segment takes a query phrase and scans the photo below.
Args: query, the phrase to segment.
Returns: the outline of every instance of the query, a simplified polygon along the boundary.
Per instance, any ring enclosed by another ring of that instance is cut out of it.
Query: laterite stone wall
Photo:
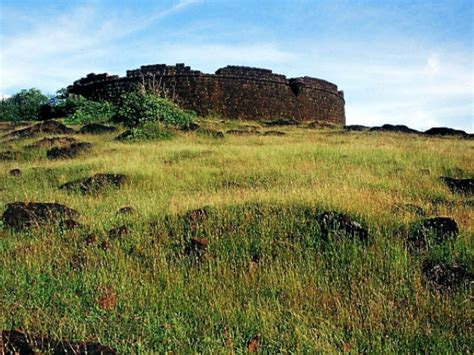
[[[303,77],[288,79],[283,75],[275,74],[271,70],[236,66],[229,66],[217,70],[215,74],[202,73],[182,64],[172,66],[162,65],[150,65],[128,71],[126,77],[104,74],[90,74],[68,87],[68,91],[95,100],[117,100],[122,94],[144,87],[147,91],[171,99],[183,108],[193,110],[202,115],[216,114],[226,119],[261,120],[285,119],[300,121],[323,121],[345,125],[344,97],[343,92],[338,90],[336,85],[323,80],[309,77]]]

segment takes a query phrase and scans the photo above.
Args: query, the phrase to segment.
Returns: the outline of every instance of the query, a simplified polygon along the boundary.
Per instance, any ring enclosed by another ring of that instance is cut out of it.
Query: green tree
[[[48,103],[48,97],[39,90],[35,88],[27,89],[22,90],[9,98],[1,100],[0,105],[0,119],[8,121],[37,120],[40,118],[40,107]]]

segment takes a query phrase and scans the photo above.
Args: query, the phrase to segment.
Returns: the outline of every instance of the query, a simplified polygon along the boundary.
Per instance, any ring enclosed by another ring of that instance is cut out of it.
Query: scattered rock
[[[123,225],[118,227],[113,228],[108,231],[108,235],[110,239],[116,239],[124,236],[128,234],[129,234],[129,229],[127,226]]]
[[[131,137],[133,136],[133,132],[130,130],[126,130],[120,134],[114,139],[119,140],[126,140]]]
[[[307,126],[307,128],[312,129],[333,129],[340,128],[340,125],[331,122],[319,121],[312,121],[314,122],[310,122]]]
[[[474,179],[459,179],[448,177],[440,177],[440,178],[448,187],[452,192],[457,193],[468,195],[473,195],[474,193]]]
[[[345,127],[344,125],[344,130],[349,131],[369,131],[370,127],[362,125],[346,125]]]
[[[60,221],[59,225],[61,229],[66,230],[70,230],[83,227],[83,225],[72,219],[68,219]]]
[[[373,127],[369,129],[369,131],[374,132],[387,132],[400,133],[404,133],[419,134],[420,132],[416,130],[410,128],[404,125],[397,125],[385,124],[379,127]]]
[[[5,226],[18,229],[37,226],[54,224],[62,220],[69,219],[73,219],[79,216],[78,212],[66,206],[55,203],[16,202],[7,204],[2,218]]]
[[[116,127],[103,125],[98,123],[90,123],[92,124],[88,124],[81,127],[79,132],[85,134],[98,134],[115,132],[117,129]]]
[[[196,132],[200,134],[206,135],[211,137],[214,138],[220,139],[224,138],[224,133],[221,131],[219,131],[207,128],[199,128]]]
[[[368,241],[368,230],[358,222],[348,215],[339,212],[331,211],[327,211],[319,214],[316,219],[319,224],[321,231],[321,235],[324,240],[328,240],[330,235],[343,236],[348,236],[353,239],[357,238],[363,241]]]
[[[75,191],[79,191],[84,194],[97,193],[102,191],[107,188],[119,188],[123,186],[128,180],[127,176],[121,174],[117,174],[99,173],[91,177],[75,180],[64,184],[60,186],[60,189]]]
[[[9,175],[12,176],[20,176],[21,174],[21,170],[17,168],[13,169],[12,168],[9,172]]]
[[[440,244],[450,239],[455,239],[458,234],[458,228],[457,223],[453,219],[446,217],[436,217],[434,218],[426,219],[420,222],[413,224],[409,233],[407,241],[412,248],[419,249],[423,249],[432,245]]]
[[[195,237],[191,238],[188,244],[185,249],[185,254],[190,256],[201,257],[204,255],[208,247],[209,242],[207,238],[202,238]]]
[[[429,287],[435,290],[442,291],[453,291],[469,283],[474,281],[474,275],[468,271],[467,266],[456,264],[457,263],[450,264],[431,261],[425,261],[422,266],[422,274],[427,285]]]
[[[7,150],[7,151],[0,152],[0,161],[5,161],[16,160],[19,156],[20,153],[16,151]]]
[[[79,271],[83,270],[85,263],[86,265],[87,260],[85,256],[80,254],[75,254],[77,255],[73,255],[70,261],[70,266],[73,270],[78,271]]]
[[[86,245],[89,246],[97,242],[98,238],[97,235],[92,233],[87,236],[84,241],[85,241]]]
[[[227,134],[236,135],[250,135],[260,133],[257,131],[246,130],[238,129],[231,129],[226,131]]]
[[[423,133],[424,135],[433,136],[454,136],[467,137],[470,135],[465,132],[466,131],[443,127],[434,127],[429,129]]]
[[[186,126],[181,128],[182,131],[195,131],[199,129],[200,127],[200,125],[194,122],[192,122]]]
[[[106,241],[102,241],[98,246],[100,250],[106,251],[110,249],[110,244]]]
[[[281,131],[277,131],[271,130],[273,131],[267,131],[262,133],[261,135],[266,136],[283,136],[287,134],[287,133]]]
[[[52,159],[66,159],[75,157],[81,153],[90,149],[92,144],[84,142],[80,142],[78,143],[72,143],[72,144],[60,147],[54,147],[47,151],[47,158]]]
[[[72,342],[62,339],[53,339],[48,337],[40,336],[32,334],[28,334],[19,330],[1,331],[0,345],[4,345],[0,349],[0,353],[11,354],[32,354],[41,353],[64,354],[97,354],[108,355],[117,354],[116,350],[111,347],[92,342]]]
[[[77,143],[77,140],[71,137],[56,137],[48,138],[46,137],[31,144],[25,147],[30,149],[33,148],[44,148],[59,147],[63,147],[73,143]]]
[[[34,137],[40,134],[72,134],[76,133],[74,130],[56,121],[51,120],[41,122],[29,127],[14,131],[3,136],[4,138],[12,137],[25,138],[30,137]]]
[[[279,118],[281,119],[277,119],[268,121],[262,121],[262,124],[266,126],[278,126],[293,125],[297,125],[298,123],[298,122],[294,120]]]
[[[258,333],[247,342],[247,351],[250,353],[254,353],[258,352],[260,343],[261,335],[262,334]]]
[[[132,207],[131,207],[128,206],[120,208],[117,212],[118,214],[127,215],[134,214],[136,212],[134,208]]]

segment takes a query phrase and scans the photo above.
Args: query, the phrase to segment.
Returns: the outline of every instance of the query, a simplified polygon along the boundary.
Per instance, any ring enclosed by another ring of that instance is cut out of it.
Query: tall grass
[[[421,217],[402,207],[409,203],[423,208],[428,216],[450,216],[458,222],[461,234],[453,245],[442,245],[438,252],[450,260],[463,260],[472,270],[474,222],[471,198],[452,194],[437,178],[444,174],[471,178],[474,172],[473,141],[387,134],[349,133],[285,128],[286,137],[236,136],[214,139],[186,132],[169,141],[125,143],[115,141],[111,135],[76,137],[94,143],[94,151],[74,160],[48,161],[41,150],[15,162],[0,162],[0,213],[5,203],[15,201],[56,201],[80,211],[84,229],[67,232],[49,228],[22,232],[0,231],[0,328],[19,328],[60,338],[97,340],[125,352],[245,352],[247,341],[260,332],[262,352],[472,352],[472,286],[450,295],[431,291],[424,285],[419,266],[429,253],[408,253],[399,232]],[[337,210],[350,214],[368,226],[371,238],[366,245],[357,241],[322,240],[313,216],[320,210]],[[124,173],[130,176],[130,183],[122,189],[86,196],[57,189],[63,183],[100,172]],[[208,217],[194,229],[183,216],[188,210],[208,206]],[[190,237],[206,237],[210,243],[203,255],[189,253]],[[115,240],[106,236],[109,228],[126,224],[131,232]],[[100,298],[112,289],[117,305],[109,310],[100,308]],[[118,215],[118,208],[131,205],[138,213],[128,216]],[[88,246],[83,240],[90,233],[98,234],[98,242]],[[21,168],[21,177],[8,176],[8,169]],[[104,251],[96,245],[108,240],[110,248]],[[30,141],[11,143],[14,150]]]

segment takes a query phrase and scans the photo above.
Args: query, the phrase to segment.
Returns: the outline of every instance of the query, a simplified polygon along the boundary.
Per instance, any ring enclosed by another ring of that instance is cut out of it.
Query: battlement
[[[305,76],[289,79],[284,75],[273,73],[273,70],[241,66],[228,66],[216,70],[215,74],[209,74],[194,70],[182,63],[174,65],[159,64],[142,66],[137,69],[127,71],[125,76],[92,73],[74,82],[72,86],[68,87],[68,91],[91,99],[117,101],[122,94],[142,88],[149,92],[171,99],[184,108],[194,110],[200,115],[217,114],[229,119],[248,119],[253,120],[283,118],[300,121],[311,120],[328,121],[341,124],[345,124],[344,101],[344,93],[338,90],[337,85],[324,80]]]

